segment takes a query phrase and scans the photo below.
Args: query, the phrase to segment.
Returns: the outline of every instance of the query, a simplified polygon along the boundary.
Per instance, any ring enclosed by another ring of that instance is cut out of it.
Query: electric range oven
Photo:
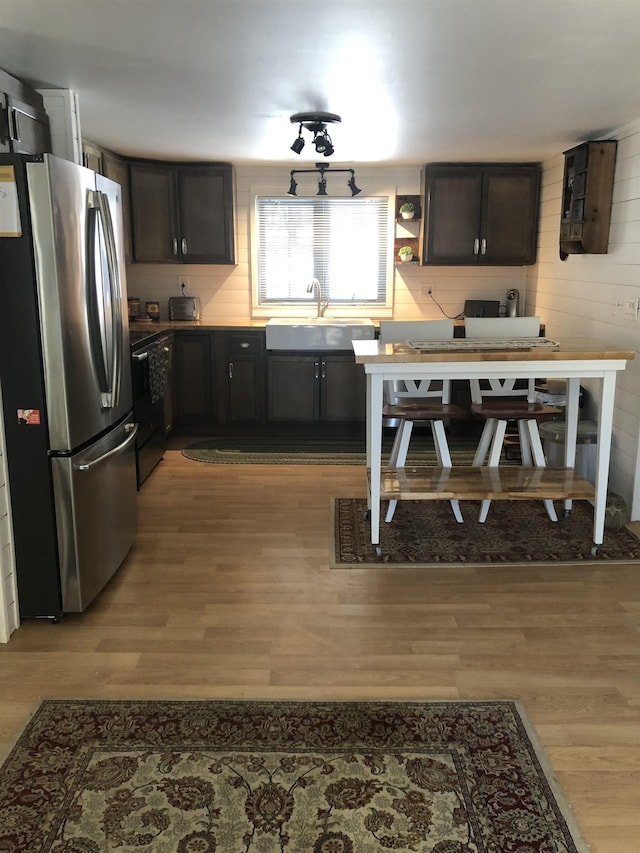
[[[164,420],[164,395],[166,380],[165,357],[167,336],[138,331],[130,333],[133,404],[134,417],[138,427],[136,446],[137,485],[138,489],[163,457],[166,450]]]

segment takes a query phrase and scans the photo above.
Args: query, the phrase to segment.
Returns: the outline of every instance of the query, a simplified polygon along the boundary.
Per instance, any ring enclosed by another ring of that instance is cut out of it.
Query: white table
[[[595,497],[592,553],[596,553],[603,540],[616,376],[635,355],[634,351],[618,350],[602,342],[583,338],[564,339],[557,348],[533,347],[528,350],[474,350],[417,351],[403,344],[383,344],[376,340],[352,341],[356,362],[362,364],[367,378],[367,462],[369,481],[369,504],[372,544],[380,550],[380,499],[547,499],[563,499],[568,513],[573,499]],[[449,469],[426,468],[382,469],[383,383],[388,380],[419,379],[427,377],[464,380],[471,378],[511,377],[543,379],[564,378],[567,384],[565,468],[560,469],[508,466],[493,468],[456,467]],[[587,378],[600,379],[600,388],[595,489],[574,472],[580,381]]]

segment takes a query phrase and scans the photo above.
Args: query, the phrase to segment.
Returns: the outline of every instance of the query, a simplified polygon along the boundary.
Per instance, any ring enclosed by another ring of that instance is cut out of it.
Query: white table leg
[[[566,424],[565,447],[565,467],[570,468],[575,468],[577,429],[579,410],[579,401],[580,381],[578,377],[571,377],[566,380]],[[564,503],[565,515],[571,511],[572,503],[572,499],[566,499]]]
[[[597,435],[597,451],[593,542],[595,551],[602,544],[604,533],[604,523],[606,504],[612,432],[616,375],[615,371],[605,371],[602,378],[600,408]]]
[[[370,482],[369,505],[371,528],[371,545],[378,545],[380,540],[380,492],[382,437],[383,380],[381,375],[370,374],[370,382],[368,386],[368,423],[367,462],[370,472]]]

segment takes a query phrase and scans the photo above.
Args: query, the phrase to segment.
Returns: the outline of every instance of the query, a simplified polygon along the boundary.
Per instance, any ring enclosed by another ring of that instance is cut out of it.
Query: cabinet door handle
[[[473,253],[478,256],[479,250],[479,240],[477,237],[474,241]]]
[[[228,367],[228,373],[229,379],[232,379],[233,377],[233,362],[229,362]]]
[[[250,343],[248,342],[241,342],[240,345],[241,348],[246,349],[250,347]]]
[[[323,361],[321,364],[321,377],[322,379],[326,379],[326,362]]]
[[[177,238],[174,237],[172,243],[172,247],[173,255],[177,257],[178,251],[178,245]]]
[[[181,242],[181,246],[182,254],[185,255],[187,254],[187,242],[186,238],[183,237]]]
[[[486,240],[484,237],[481,242],[481,254],[484,255],[486,254]]]
[[[320,371],[320,367],[319,362],[314,362],[314,377],[317,381],[319,379]]]
[[[8,111],[9,138],[16,143],[21,141],[19,132],[18,115],[18,111],[14,108],[10,108]]]

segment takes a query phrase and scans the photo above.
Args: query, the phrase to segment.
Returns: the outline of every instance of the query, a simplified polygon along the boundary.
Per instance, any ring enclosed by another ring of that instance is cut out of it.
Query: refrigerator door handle
[[[123,366],[122,359],[124,332],[122,321],[123,302],[113,225],[111,220],[108,196],[100,191],[90,190],[88,202],[89,223],[88,310],[91,326],[92,345],[101,392],[101,404],[103,408],[116,408],[119,401]]]
[[[128,433],[127,438],[120,444],[94,460],[90,462],[76,465],[74,468],[79,471],[88,471],[104,462],[110,458],[121,453],[129,447],[135,439],[139,428],[139,424],[128,423],[123,426]]]

